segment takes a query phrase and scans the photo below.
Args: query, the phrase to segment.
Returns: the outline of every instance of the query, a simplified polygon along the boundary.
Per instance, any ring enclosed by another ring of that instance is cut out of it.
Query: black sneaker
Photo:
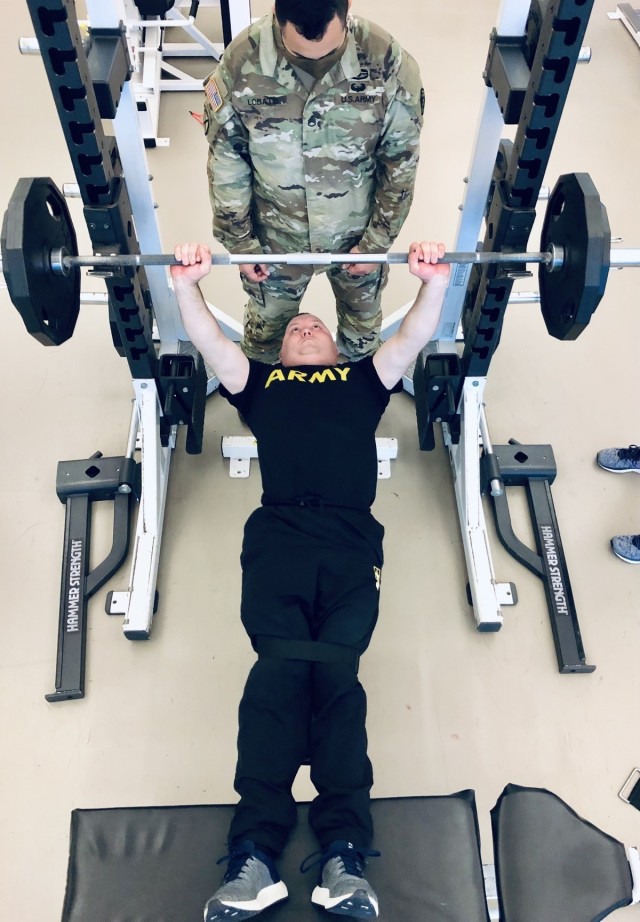
[[[378,857],[380,853],[375,851],[358,849],[351,843],[339,840],[333,842],[324,853],[320,853],[321,857],[307,865],[312,855],[300,866],[303,873],[317,863],[321,863],[321,879],[313,891],[311,901],[333,914],[362,919],[378,917],[378,899],[375,892],[364,876],[363,871],[367,856]]]
[[[239,843],[231,849],[230,854],[220,859],[217,863],[229,862],[222,886],[218,889],[208,901],[204,909],[204,922],[241,922],[258,914],[270,906],[287,898],[288,892],[285,884],[281,881],[274,863],[251,842],[247,840]]]

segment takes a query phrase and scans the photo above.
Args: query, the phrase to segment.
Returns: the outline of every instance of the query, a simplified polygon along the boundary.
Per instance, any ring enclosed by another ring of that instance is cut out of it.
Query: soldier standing
[[[275,0],[275,13],[266,15],[234,39],[215,72],[205,82],[205,129],[209,144],[208,173],[214,236],[232,253],[347,252],[386,253],[400,231],[412,201],[425,99],[417,64],[386,31],[371,22],[349,14],[350,0]],[[277,362],[285,327],[294,315],[315,270],[308,266],[251,264],[240,266],[243,287],[248,296],[242,349],[248,357],[267,362]],[[377,350],[382,316],[380,295],[387,281],[387,265],[350,265],[317,270],[326,271],[336,298],[338,351],[354,361]]]

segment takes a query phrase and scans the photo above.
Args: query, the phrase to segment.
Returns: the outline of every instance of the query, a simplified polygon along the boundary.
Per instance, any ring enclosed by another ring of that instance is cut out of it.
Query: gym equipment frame
[[[161,93],[166,92],[200,92],[203,82],[168,62],[168,58],[211,58],[213,68],[231,38],[251,23],[250,0],[220,0],[214,4],[207,0],[191,0],[188,18],[178,8],[186,4],[177,3],[167,11],[164,17],[152,16],[143,20],[133,0],[110,0],[121,8],[119,14],[125,26],[131,59],[134,63],[133,86],[140,119],[140,126],[145,147],[167,146],[171,139],[158,136]],[[220,6],[223,28],[223,43],[214,43],[194,24],[198,8],[211,5]],[[187,42],[172,42],[167,40],[165,29],[180,28],[193,41]]]
[[[129,252],[162,250],[150,178],[131,75],[131,67],[119,20],[117,3],[88,0],[87,11],[92,28],[102,39],[98,74],[95,60],[91,69],[72,0],[27,0],[41,55],[71,157],[93,247],[128,247]],[[105,281],[109,298],[110,323],[115,347],[127,360],[133,379],[137,436],[141,459],[140,498],[128,590],[109,594],[107,613],[124,615],[123,632],[130,639],[148,639],[156,603],[156,585],[171,454],[175,445],[177,425],[184,417],[184,407],[178,406],[174,416],[166,410],[175,404],[176,382],[161,393],[161,364],[165,356],[184,356],[194,364],[187,378],[202,381],[203,366],[191,357],[175,299],[163,267],[150,267],[132,274],[129,270],[111,271]],[[61,621],[55,693],[49,700],[84,696],[84,657],[76,657],[77,671],[72,681],[60,668],[67,644],[75,645],[78,640]],[[191,450],[197,450],[200,439],[198,415],[203,413],[203,399],[207,386],[205,376],[191,400]],[[226,332],[237,340],[241,337],[240,325],[216,311]],[[101,119],[111,118],[115,137],[105,136]],[[74,125],[90,126],[78,135]],[[214,378],[208,386],[212,391],[218,384]],[[161,343],[156,350],[154,331]]]
[[[497,27],[492,36],[484,77],[487,88],[476,137],[454,249],[467,250],[476,246],[484,220],[486,229],[482,250],[523,249],[530,234],[545,172],[593,4],[565,0],[546,6],[535,1],[516,0],[502,4]],[[461,321],[465,337],[452,423],[443,420],[443,437],[450,457],[473,608],[478,630],[497,631],[503,624],[502,607],[516,603],[512,584],[496,581],[482,500],[483,487],[479,459],[490,444],[483,403],[488,368],[497,344],[516,273],[499,273],[488,267],[457,266],[454,271],[435,344],[435,354],[450,352]],[[592,672],[593,667],[586,664],[575,610],[568,639],[558,628],[558,609],[548,604],[559,668],[562,673]],[[550,491],[547,492],[548,514],[553,523],[551,539],[556,547],[561,547]],[[500,141],[506,123],[517,125],[515,141]],[[541,573],[550,602],[550,573],[544,567]],[[568,597],[571,591],[567,572],[562,573],[562,585]]]
[[[251,23],[250,0],[179,0],[161,16],[157,12],[165,4],[151,2],[136,4],[135,0],[110,0],[113,9],[117,10],[116,21],[120,21],[132,70],[131,80],[139,116],[140,130],[146,147],[169,146],[170,139],[158,135],[161,92],[200,92],[203,82],[167,61],[171,58],[177,59],[210,58],[212,62],[218,61],[225,47],[235,35]],[[194,24],[198,10],[205,7],[219,7],[222,19],[223,43],[213,42]],[[21,38],[18,46],[22,54],[41,54],[37,39]],[[167,41],[166,29],[180,29],[192,40],[185,42]],[[101,37],[93,20],[91,26],[92,39],[99,42]],[[189,14],[186,18],[179,7],[190,6]],[[154,10],[149,14],[146,9]]]
[[[620,20],[632,37],[638,46],[640,46],[640,8],[634,8],[631,3],[619,3],[616,7],[616,11],[607,15],[611,20]]]

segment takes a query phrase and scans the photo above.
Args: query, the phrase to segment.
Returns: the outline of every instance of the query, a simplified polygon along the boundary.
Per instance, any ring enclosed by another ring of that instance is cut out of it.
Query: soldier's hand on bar
[[[248,280],[255,283],[259,283],[265,281],[269,276],[269,267],[265,264],[240,264],[239,269],[242,274],[246,276]]]
[[[379,264],[363,263],[365,264],[347,264],[345,267],[349,274],[356,276],[362,276],[377,270]],[[361,252],[358,246],[356,244],[349,252],[356,254]]]

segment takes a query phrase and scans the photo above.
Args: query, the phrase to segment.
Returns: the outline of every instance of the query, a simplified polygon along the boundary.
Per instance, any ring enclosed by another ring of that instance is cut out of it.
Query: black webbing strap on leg
[[[352,667],[357,673],[359,664],[359,654],[354,648],[343,645],[317,641],[305,641],[261,635],[254,638],[254,647],[259,656],[310,661],[315,662],[344,664]]]

